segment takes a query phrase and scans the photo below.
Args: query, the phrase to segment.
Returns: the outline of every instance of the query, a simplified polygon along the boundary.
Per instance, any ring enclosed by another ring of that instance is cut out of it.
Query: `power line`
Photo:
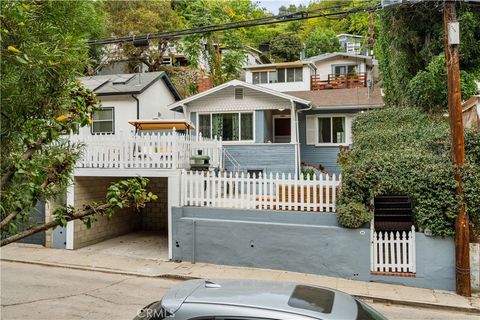
[[[188,29],[183,29],[152,34],[114,38],[87,41],[87,44],[92,45],[100,45],[129,42],[140,43],[143,45],[148,45],[148,41],[152,39],[158,39],[162,38],[167,39],[172,39],[194,34],[228,30],[232,29],[253,27],[256,26],[273,24],[317,18],[330,18],[335,17],[340,19],[352,14],[364,12],[373,12],[382,9],[382,5],[375,5],[377,6],[363,7],[358,7],[347,10],[332,12],[321,12],[332,8],[325,8],[300,11],[293,13],[240,21],[214,25],[205,26]]]

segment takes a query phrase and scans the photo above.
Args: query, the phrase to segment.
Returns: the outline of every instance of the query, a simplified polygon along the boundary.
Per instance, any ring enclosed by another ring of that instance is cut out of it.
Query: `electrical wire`
[[[283,15],[278,15],[254,19],[200,27],[188,29],[183,29],[152,34],[114,38],[95,40],[88,40],[86,44],[93,45],[100,45],[131,42],[140,41],[147,41],[153,39],[173,39],[200,33],[207,33],[232,29],[254,27],[254,26],[274,24],[295,21],[317,18],[337,18],[341,19],[352,14],[364,12],[373,12],[382,9],[382,5],[374,5],[376,6],[364,7],[358,7],[347,10],[332,12],[324,12],[322,11],[331,10],[331,7],[300,11]]]

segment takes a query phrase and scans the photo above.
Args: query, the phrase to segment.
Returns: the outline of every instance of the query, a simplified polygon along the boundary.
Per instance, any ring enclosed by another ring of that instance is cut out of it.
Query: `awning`
[[[191,121],[186,120],[182,119],[176,120],[178,119],[152,119],[148,120],[132,120],[128,122],[136,128],[140,130],[171,130],[175,128],[175,130],[190,130],[195,128]]]

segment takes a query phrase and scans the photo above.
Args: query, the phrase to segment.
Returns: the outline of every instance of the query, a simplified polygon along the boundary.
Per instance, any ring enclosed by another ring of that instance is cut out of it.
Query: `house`
[[[351,124],[356,113],[370,109],[383,107],[383,100],[379,89],[370,90],[364,87],[333,90],[278,92],[267,87],[234,80],[172,104],[172,109],[182,113],[197,127],[193,134],[200,134],[204,137],[221,137],[226,158],[224,163],[226,171],[237,171],[247,173],[290,173],[295,176],[300,172],[302,163],[308,163],[332,173],[338,173],[339,169],[336,160],[341,145],[348,147],[351,143]]]
[[[154,118],[163,119],[169,119],[182,118],[179,114],[169,110],[168,105],[182,98],[165,72],[152,72],[150,73],[122,74],[101,75],[86,77],[80,79],[84,86],[94,91],[101,103],[102,109],[95,112],[92,120],[93,124],[90,128],[85,127],[80,129],[80,135],[97,134],[108,134],[112,135],[131,132],[134,128],[128,123],[129,120],[140,119],[150,119]]]
[[[351,34],[339,34],[335,37],[337,37],[340,43],[340,46],[342,50],[343,51],[350,54],[355,54],[368,55],[368,49],[365,42],[365,38],[362,36]]]
[[[373,83],[376,79],[374,67],[376,63],[372,57],[342,52],[336,52],[334,53],[328,53],[293,62],[255,65],[245,67],[245,82],[283,92],[294,91],[304,91],[330,89],[357,87],[367,87],[368,79]]]
[[[474,95],[464,102],[462,108],[463,123],[465,128],[480,128],[480,95]]]

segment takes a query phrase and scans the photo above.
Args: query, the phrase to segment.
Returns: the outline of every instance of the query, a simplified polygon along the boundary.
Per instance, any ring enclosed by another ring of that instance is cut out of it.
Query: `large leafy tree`
[[[376,48],[382,73],[386,104],[400,106],[410,105],[421,102],[410,99],[412,95],[404,95],[406,88],[413,94],[427,99],[422,103],[426,106],[416,105],[426,110],[440,110],[445,109],[447,104],[446,93],[446,73],[443,66],[438,64],[441,55],[444,51],[443,20],[442,13],[435,2],[426,2],[419,5],[395,7],[382,11],[380,19],[380,30]],[[472,88],[472,78],[480,79],[480,50],[478,44],[480,40],[480,7],[463,4],[459,4],[457,14],[461,29],[460,36],[460,67],[463,72],[462,79],[467,88]]]
[[[112,187],[104,202],[89,205],[82,209],[65,206],[57,207],[53,221],[40,225],[28,225],[31,212],[37,201],[47,201],[61,195],[69,183],[74,164],[80,155],[82,145],[70,143],[64,136],[89,123],[91,114],[98,106],[96,98],[92,92],[82,87],[76,80],[88,66],[88,50],[85,40],[101,33],[101,17],[90,1],[1,1],[1,68],[2,72],[1,91],[1,123],[0,206],[2,246],[37,232],[77,219],[90,223],[95,219],[95,214],[112,214],[114,208],[129,206],[141,206],[156,196],[145,192],[146,179],[124,181]]]
[[[321,30],[317,29],[310,33],[305,40],[305,56],[310,57],[325,53],[331,52],[335,52],[340,50],[340,44],[338,39],[334,31],[330,30]]]
[[[219,32],[205,33],[187,36],[182,41],[182,49],[193,67],[199,67],[203,64],[214,85],[236,78],[240,75],[241,67],[245,60],[246,49],[244,45],[247,41],[245,29],[240,28]],[[179,12],[186,18],[186,27],[193,28],[217,24],[240,21],[255,18],[263,15],[263,11],[259,9],[256,4],[249,0],[235,0],[231,1],[211,0],[191,0],[187,1],[181,1],[176,4]]]
[[[302,42],[300,38],[296,34],[292,33],[285,33],[279,35],[273,39],[270,43],[270,52],[273,57],[278,61],[294,61],[300,59],[300,54],[303,48]]]
[[[119,37],[135,35],[142,35],[180,29],[183,25],[183,19],[172,7],[171,1],[157,0],[140,0],[138,1],[107,1],[99,3],[99,6],[104,8],[107,14],[107,35],[115,37]],[[129,61],[129,72],[135,72],[137,64],[140,62],[146,65],[149,71],[159,71],[162,65],[163,58],[167,52],[169,46],[176,43],[175,39],[164,38],[150,40],[149,45],[136,47],[131,43],[122,43],[106,47],[107,57],[110,62],[123,61]]]

